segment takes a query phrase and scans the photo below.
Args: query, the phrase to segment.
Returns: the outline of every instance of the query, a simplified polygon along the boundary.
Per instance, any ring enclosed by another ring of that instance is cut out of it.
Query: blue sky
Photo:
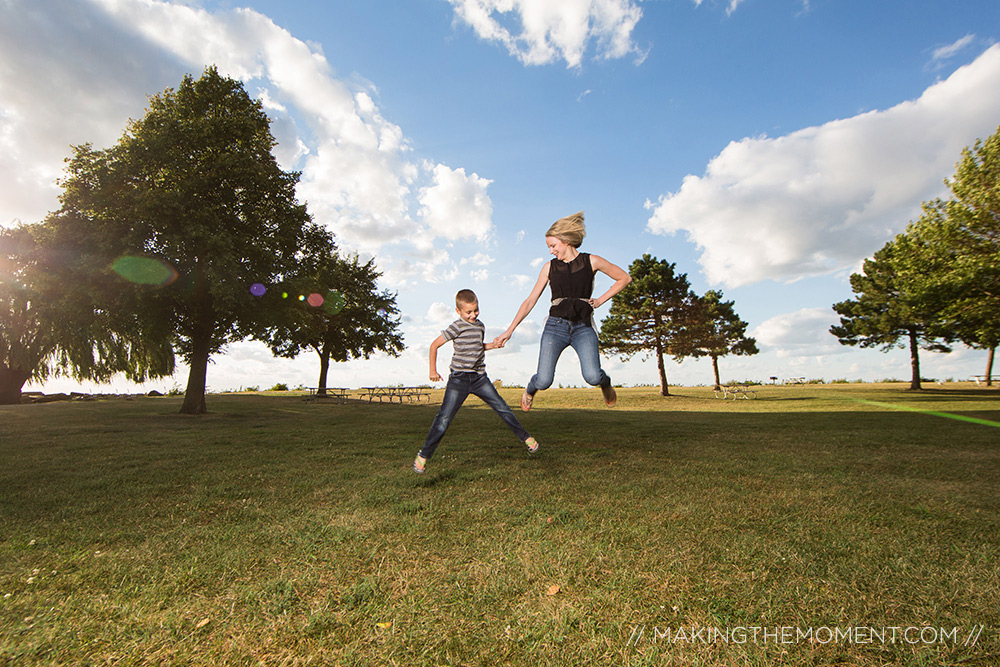
[[[407,350],[401,358],[342,363],[331,372],[331,386],[427,382],[427,345],[453,317],[453,294],[462,287],[476,289],[489,336],[509,323],[547,256],[542,233],[558,217],[585,209],[589,234],[582,248],[625,267],[644,252],[676,263],[698,292],[721,288],[757,338],[761,355],[721,361],[723,379],[790,377],[867,379],[908,378],[908,353],[846,349],[826,332],[836,320],[830,304],[851,297],[847,276],[919,213],[920,202],[941,195],[962,149],[1000,126],[1000,4],[992,0],[877,2],[842,0],[367,0],[331,1],[0,0],[0,225],[36,221],[57,206],[57,180],[71,144],[111,145],[154,94],[213,63],[262,101],[271,117],[281,166],[302,171],[299,195],[316,219],[331,227],[344,250],[376,257],[386,289],[398,290]],[[314,386],[319,367],[313,356],[277,361],[258,343],[236,343],[208,369],[212,390],[284,384]],[[523,385],[533,372],[545,308],[540,303],[505,348],[487,356],[491,377]],[[924,353],[924,376],[962,379],[985,370],[985,353],[960,348],[948,355]],[[622,385],[657,382],[653,360],[606,358],[606,370]],[[710,384],[709,361],[668,362],[671,383]],[[557,370],[557,383],[582,385],[576,359],[568,352]],[[185,372],[147,387],[184,386]],[[45,390],[79,388],[60,379]]]

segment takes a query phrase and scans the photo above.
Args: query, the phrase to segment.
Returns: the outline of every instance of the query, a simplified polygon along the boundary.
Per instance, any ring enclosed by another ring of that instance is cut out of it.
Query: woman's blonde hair
[[[567,244],[577,248],[581,245],[586,234],[584,219],[584,212],[582,211],[558,220],[547,230],[545,237],[555,237]]]

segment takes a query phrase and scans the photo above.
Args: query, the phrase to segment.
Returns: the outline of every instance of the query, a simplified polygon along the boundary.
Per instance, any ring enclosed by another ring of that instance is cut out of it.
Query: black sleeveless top
[[[551,260],[549,270],[549,280],[552,301],[561,298],[567,299],[556,304],[552,305],[549,312],[550,316],[558,317],[576,322],[590,321],[594,309],[584,300],[592,297],[594,282],[594,272],[591,265],[590,253],[581,253],[569,263],[556,259]]]

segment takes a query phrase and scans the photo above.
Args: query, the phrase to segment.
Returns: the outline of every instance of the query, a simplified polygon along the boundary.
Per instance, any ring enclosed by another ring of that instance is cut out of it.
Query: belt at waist
[[[551,299],[551,305],[555,306],[565,301],[573,300],[577,300],[589,303],[592,299],[588,297],[559,297]],[[590,325],[596,332],[596,328],[594,320],[593,308],[592,306],[590,316]]]

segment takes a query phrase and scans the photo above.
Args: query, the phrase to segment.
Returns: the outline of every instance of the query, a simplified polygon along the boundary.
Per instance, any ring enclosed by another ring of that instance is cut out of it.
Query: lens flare
[[[307,303],[311,306],[317,308],[323,305],[324,301],[323,296],[317,293],[311,293],[306,299]]]
[[[254,296],[258,297],[262,296],[267,292],[267,288],[263,284],[259,283],[254,283],[250,288],[250,293]]]
[[[178,278],[178,273],[174,268],[162,261],[148,257],[134,256],[121,256],[111,266],[112,270],[120,276],[133,283],[154,286],[166,286],[171,284]]]
[[[337,290],[330,290],[327,294],[324,305],[324,308],[327,313],[331,315],[335,315],[342,311],[342,310],[346,304],[346,298]]]
[[[882,407],[903,411],[913,412],[981,425],[995,427],[1000,427],[1000,422],[946,412],[928,410],[917,408],[911,406],[858,399],[853,397],[848,399],[852,401],[867,405]]]

